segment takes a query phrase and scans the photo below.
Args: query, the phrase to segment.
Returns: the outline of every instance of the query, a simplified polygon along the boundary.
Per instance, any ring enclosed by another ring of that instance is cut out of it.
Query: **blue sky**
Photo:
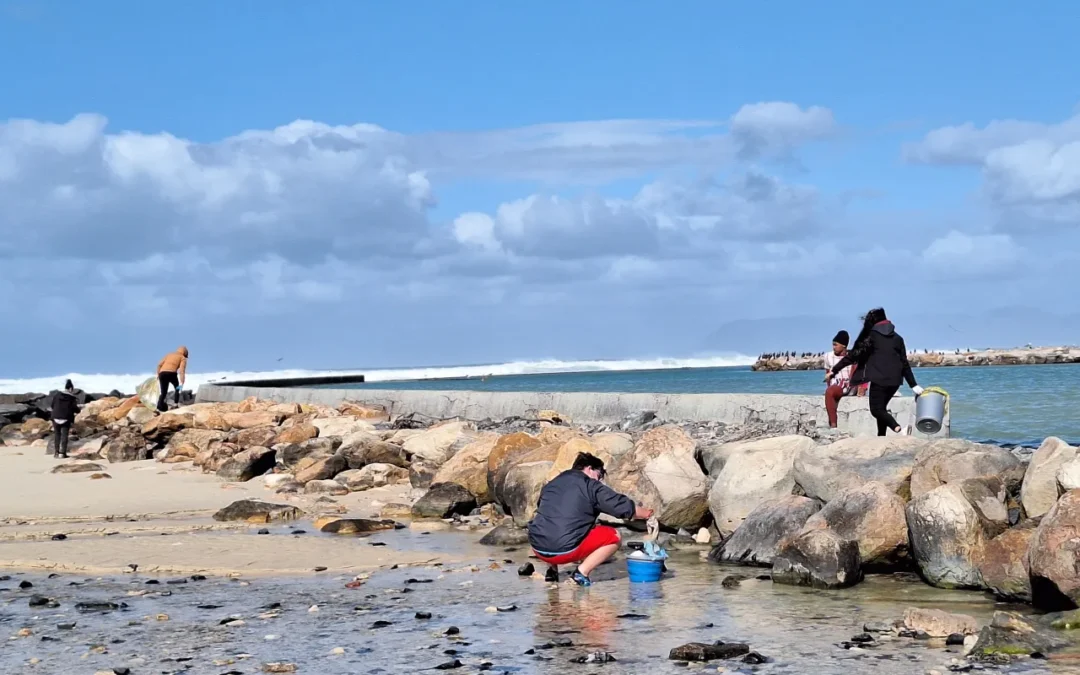
[[[1069,314],[1080,206],[1080,127],[1073,32],[1080,11],[1073,3],[777,3],[507,2],[47,2],[0,0],[0,304],[23,324],[11,341],[22,358],[0,360],[0,378],[78,371],[143,370],[175,342],[187,343],[201,368],[269,368],[280,356],[296,367],[370,366],[494,361],[518,358],[617,358],[815,347],[823,330],[879,303],[918,331],[907,342],[937,347],[958,339],[928,318],[955,313],[982,327],[970,342],[1061,340],[1072,324],[1041,320],[1019,333],[1007,324],[1013,307]],[[775,319],[815,316],[812,331],[776,331]]]

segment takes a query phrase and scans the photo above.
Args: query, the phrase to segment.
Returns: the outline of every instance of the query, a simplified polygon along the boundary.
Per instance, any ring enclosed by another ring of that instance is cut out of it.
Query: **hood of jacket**
[[[76,391],[58,390],[57,392],[60,396],[75,399],[77,390]]]
[[[892,336],[895,332],[895,328],[891,321],[886,320],[875,325],[872,330],[885,336]]]

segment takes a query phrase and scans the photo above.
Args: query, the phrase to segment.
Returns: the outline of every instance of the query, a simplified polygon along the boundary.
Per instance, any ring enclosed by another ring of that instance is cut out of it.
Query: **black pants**
[[[175,402],[178,407],[180,403],[180,399],[179,380],[176,372],[162,372],[158,374],[158,378],[160,393],[157,405],[157,410],[163,412],[167,411],[167,398],[168,390],[170,383],[175,389]]]
[[[897,428],[899,426],[895,419],[887,410],[887,406],[898,390],[900,386],[885,386],[871,383],[868,396],[870,412],[877,422],[877,436],[885,436],[888,430]]]
[[[62,456],[67,456],[69,436],[72,425],[70,421],[60,424],[54,421],[53,424],[53,432],[54,454]]]

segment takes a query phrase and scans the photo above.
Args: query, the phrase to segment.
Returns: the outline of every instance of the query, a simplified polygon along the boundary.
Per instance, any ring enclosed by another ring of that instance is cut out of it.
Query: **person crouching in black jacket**
[[[55,392],[51,405],[51,417],[53,428],[54,458],[68,458],[68,444],[70,431],[74,420],[78,412],[78,405],[75,395],[75,389],[70,379],[65,382],[64,390]]]
[[[917,397],[922,393],[922,388],[917,384],[908,360],[905,342],[887,318],[884,309],[876,308],[869,311],[863,318],[864,325],[852,349],[826,375],[826,382],[844,368],[854,363],[864,370],[866,381],[870,382],[869,397],[869,409],[877,424],[877,436],[885,436],[889,429],[902,434],[902,428],[888,411],[887,406],[905,380]]]
[[[591,586],[589,575],[592,570],[612,556],[619,549],[620,537],[615,528],[595,523],[601,513],[626,520],[637,519],[647,520],[653,516],[652,510],[639,506],[627,496],[616,492],[602,482],[606,472],[603,461],[588,453],[578,453],[571,469],[559,474],[542,488],[538,502],[536,515],[528,525],[528,537],[536,557],[550,565],[546,578],[551,581],[558,581],[558,564],[579,563],[578,569],[571,574],[571,580],[580,586]]]

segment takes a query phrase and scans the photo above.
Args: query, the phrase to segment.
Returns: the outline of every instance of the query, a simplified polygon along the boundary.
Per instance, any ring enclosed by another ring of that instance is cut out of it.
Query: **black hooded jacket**
[[[52,420],[63,420],[69,423],[73,422],[78,412],[78,404],[74,394],[65,390],[58,390],[53,396],[51,404],[51,416]]]
[[[908,360],[906,346],[902,337],[896,333],[894,325],[888,321],[883,321],[873,327],[866,338],[854,346],[845,357],[840,360],[832,370],[833,374],[854,363],[861,369],[865,369],[864,379],[874,385],[885,387],[899,387],[904,380],[912,388],[917,384]]]

